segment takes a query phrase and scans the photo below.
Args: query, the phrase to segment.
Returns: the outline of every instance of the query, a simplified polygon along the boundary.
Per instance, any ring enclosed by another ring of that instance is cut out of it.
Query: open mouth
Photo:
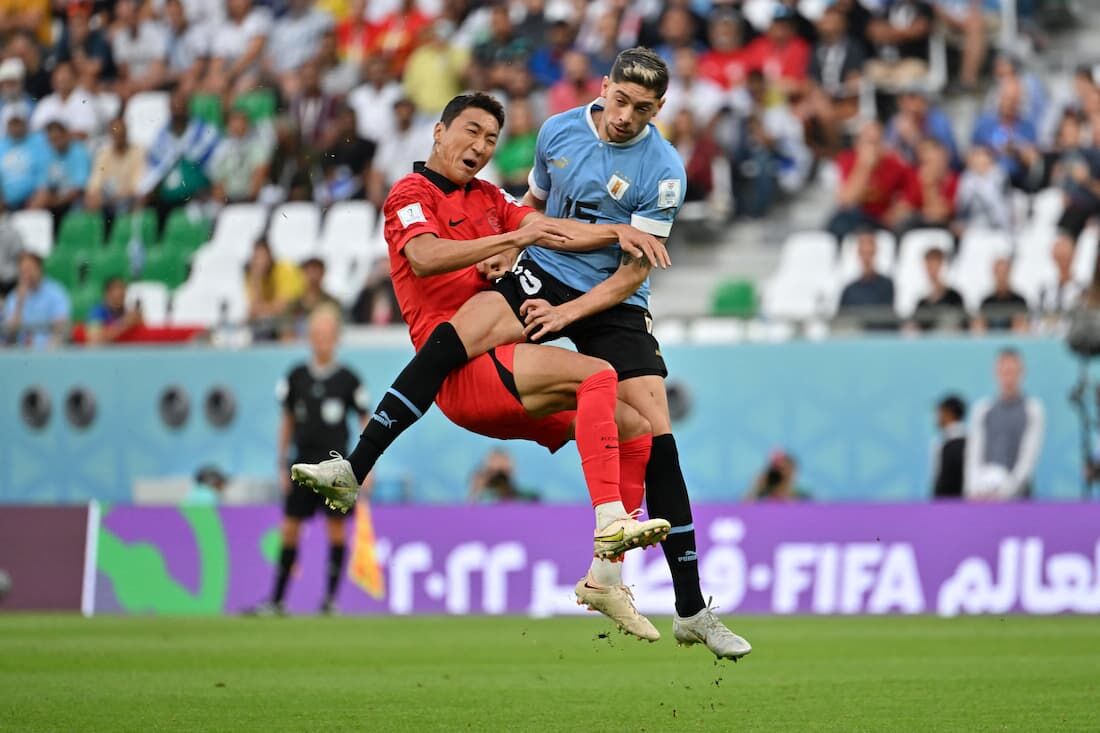
[[[626,137],[629,133],[629,129],[621,127],[616,125],[612,125],[612,127],[615,131],[618,136],[622,137]]]
[[[469,157],[462,158],[462,163],[468,171],[472,172],[477,170],[477,159]]]

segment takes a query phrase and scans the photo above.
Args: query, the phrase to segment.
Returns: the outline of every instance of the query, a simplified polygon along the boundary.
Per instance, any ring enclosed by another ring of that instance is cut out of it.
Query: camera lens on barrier
[[[159,413],[163,421],[168,427],[176,429],[183,427],[189,418],[190,408],[190,402],[187,392],[181,387],[177,385],[170,385],[162,391],[159,403]]]
[[[29,428],[39,430],[45,427],[51,418],[52,406],[50,396],[43,387],[36,385],[27,388],[23,393],[20,402],[20,411],[22,419]]]
[[[226,427],[234,420],[236,411],[236,401],[231,391],[226,386],[215,386],[207,393],[204,408],[207,419],[214,427]]]
[[[78,386],[69,391],[65,401],[65,413],[67,418],[72,426],[79,429],[84,429],[88,427],[94,422],[97,412],[97,404],[94,396],[88,389]]]
[[[688,389],[682,382],[676,381],[670,381],[666,383],[666,390],[668,401],[669,411],[671,420],[675,422],[687,417],[692,408],[692,398]]]

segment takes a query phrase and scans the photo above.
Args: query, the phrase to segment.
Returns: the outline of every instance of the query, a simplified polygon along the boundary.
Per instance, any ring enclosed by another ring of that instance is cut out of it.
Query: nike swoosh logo
[[[607,542],[617,542],[622,540],[625,534],[623,529],[621,527],[615,534],[599,536],[595,537],[596,541]]]
[[[459,225],[464,222],[467,218],[463,218],[458,220],[448,220],[448,224],[451,228]]]

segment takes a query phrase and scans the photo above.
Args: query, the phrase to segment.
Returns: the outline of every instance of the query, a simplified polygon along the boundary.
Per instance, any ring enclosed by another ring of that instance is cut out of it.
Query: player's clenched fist
[[[672,264],[664,242],[649,234],[629,225],[620,225],[616,227],[619,244],[623,252],[635,258],[647,260],[654,267],[667,268]]]
[[[477,271],[487,280],[494,281],[502,277],[509,272],[514,264],[519,251],[514,249],[506,252],[495,255],[480,262],[476,266]]]
[[[522,227],[515,232],[516,245],[523,247],[534,244],[549,246],[559,246],[574,238],[562,224],[552,218],[538,217],[531,222]]]

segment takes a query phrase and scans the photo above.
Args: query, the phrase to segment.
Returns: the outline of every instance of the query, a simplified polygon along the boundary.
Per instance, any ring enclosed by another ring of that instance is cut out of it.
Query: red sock
[[[646,469],[648,464],[651,450],[652,440],[652,434],[645,435],[620,443],[620,492],[625,509],[629,513],[641,507],[644,498]]]
[[[617,401],[617,376],[614,371],[604,370],[593,375],[583,381],[577,391],[577,409],[575,425],[576,442],[593,507],[620,499],[620,460],[618,432],[615,420],[615,412]]]

